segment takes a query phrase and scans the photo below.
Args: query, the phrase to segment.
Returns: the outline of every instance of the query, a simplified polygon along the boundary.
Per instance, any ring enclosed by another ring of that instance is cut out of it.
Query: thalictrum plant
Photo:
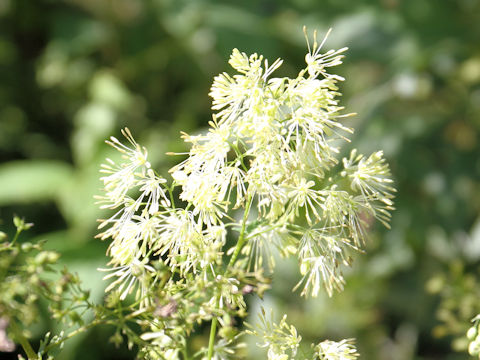
[[[188,337],[200,323],[211,322],[209,343],[197,355],[207,359],[226,358],[235,352],[226,349],[238,345],[238,336],[243,330],[231,320],[235,317],[243,318],[247,313],[244,294],[254,292],[263,295],[275,266],[275,252],[284,257],[297,257],[301,276],[297,286],[302,296],[317,296],[322,290],[332,296],[335,290],[342,290],[344,282],[340,265],[350,265],[350,254],[363,248],[367,223],[374,217],[388,227],[394,190],[389,170],[381,151],[365,156],[353,150],[348,158],[338,159],[340,150],[353,130],[342,123],[346,116],[338,102],[338,82],[344,79],[327,72],[328,68],[341,64],[346,48],[321,52],[324,41],[319,45],[315,36],[306,58],[307,66],[294,78],[277,78],[272,75],[283,63],[279,58],[271,63],[260,55],[247,55],[234,48],[229,63],[237,74],[222,73],[215,78],[210,92],[214,113],[207,133],[199,135],[183,134],[183,139],[192,146],[185,159],[170,170],[171,180],[153,170],[147,158],[147,150],[137,143],[128,129],[123,130],[127,145],[112,137],[108,143],[123,154],[124,163],[110,161],[103,167],[105,194],[99,198],[103,208],[115,209],[114,216],[101,221],[99,238],[112,240],[109,249],[111,272],[105,277],[114,280],[106,291],[116,291],[122,301],[132,294],[133,307],[138,311],[151,313],[169,307],[166,316],[152,317],[145,325],[144,339],[151,340],[150,357],[174,359],[188,350]],[[262,337],[270,360],[294,357],[301,338],[284,317],[279,325],[271,323],[262,316],[262,329],[247,332]],[[313,347],[312,358],[354,358],[357,354],[350,341],[345,340],[339,343],[325,342]],[[158,356],[152,354],[152,348],[157,348]],[[233,247],[227,239],[234,238]]]

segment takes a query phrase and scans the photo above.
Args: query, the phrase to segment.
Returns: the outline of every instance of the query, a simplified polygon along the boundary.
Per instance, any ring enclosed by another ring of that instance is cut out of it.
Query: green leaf
[[[69,164],[62,162],[47,160],[27,160],[6,163],[0,166],[0,206],[9,204],[20,203],[25,203],[37,201],[54,199],[68,183],[73,175],[73,168]]]

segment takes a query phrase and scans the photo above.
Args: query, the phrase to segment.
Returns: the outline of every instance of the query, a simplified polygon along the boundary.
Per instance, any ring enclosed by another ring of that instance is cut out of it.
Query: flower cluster
[[[261,339],[262,342],[257,345],[268,349],[267,356],[268,360],[283,360],[296,359],[298,350],[301,344],[302,339],[294,326],[287,323],[285,314],[277,325],[273,320],[273,311],[268,319],[267,316],[263,307],[259,316],[259,322],[254,328],[251,324],[246,324],[249,329],[246,332]],[[353,339],[345,339],[338,342],[327,340],[316,345],[312,344],[309,354],[313,360],[355,360],[359,355],[354,345]],[[307,358],[306,351],[302,350],[301,359]]]
[[[323,288],[330,295],[343,288],[344,281],[339,265],[350,265],[350,252],[363,248],[367,223],[375,217],[388,227],[394,190],[389,169],[380,151],[366,157],[353,150],[348,158],[339,159],[341,146],[353,131],[341,122],[346,116],[339,105],[337,83],[344,78],[327,73],[328,68],[341,64],[345,48],[322,53],[315,37],[306,59],[307,66],[294,78],[276,78],[271,76],[282,63],[279,58],[271,64],[260,55],[247,55],[234,48],[229,63],[238,73],[232,76],[224,73],[215,77],[210,93],[215,113],[207,133],[193,136],[183,133],[183,139],[191,145],[188,157],[170,170],[171,183],[154,171],[149,163],[147,150],[138,144],[126,128],[123,133],[130,145],[125,145],[113,137],[107,142],[123,154],[121,163],[110,160],[103,168],[104,195],[98,197],[101,207],[114,210],[114,215],[100,222],[100,239],[112,238],[108,252],[111,267],[106,279],[114,279],[106,291],[116,290],[122,300],[135,291],[134,299],[140,310],[156,305],[160,293],[165,298],[181,298],[196,305],[194,313],[178,316],[199,322],[212,319],[213,333],[218,319],[233,311],[241,317],[246,307],[243,298],[245,288],[258,290],[265,288],[264,270],[274,271],[274,251],[283,256],[297,256],[302,277],[297,287],[302,287],[301,295],[317,296]],[[288,347],[293,355],[300,339],[284,320],[271,331],[289,336]],[[159,344],[176,337],[167,331],[172,324],[166,320],[155,329],[150,328],[148,334],[161,334],[155,341]],[[283,359],[284,345],[268,342],[269,358]],[[326,343],[318,348],[320,358],[333,359],[329,352],[333,345]],[[350,342],[338,343],[338,353],[350,354]],[[203,286],[202,297],[190,297],[189,288],[197,288]],[[227,249],[227,238],[238,237],[233,247]],[[207,358],[212,359],[214,346],[210,343]],[[183,208],[175,206],[175,194],[178,202],[187,205]],[[177,351],[169,351],[169,357],[176,358]],[[228,264],[223,263],[226,256],[230,256]],[[354,358],[346,355],[337,359]],[[221,326],[230,327],[224,320]]]
[[[297,333],[296,329],[293,325],[289,325],[286,321],[287,317],[286,315],[283,316],[279,324],[273,323],[273,312],[267,319],[265,311],[262,307],[259,317],[260,321],[256,328],[248,324],[246,325],[251,329],[246,332],[261,339],[263,343],[259,343],[258,346],[268,348],[268,360],[287,360],[290,358],[295,358],[299,345],[300,347],[301,337]]]

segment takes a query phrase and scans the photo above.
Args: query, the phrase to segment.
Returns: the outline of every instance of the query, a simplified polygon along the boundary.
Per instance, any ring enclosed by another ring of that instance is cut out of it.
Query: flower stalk
[[[25,337],[20,329],[15,322],[16,321],[13,321],[9,324],[15,339],[21,345],[27,356],[28,360],[40,360],[27,338]]]

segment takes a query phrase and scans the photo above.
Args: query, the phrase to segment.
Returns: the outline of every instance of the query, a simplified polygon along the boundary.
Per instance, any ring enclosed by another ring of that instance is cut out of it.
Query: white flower
[[[161,220],[158,227],[158,240],[154,243],[152,248],[155,252],[155,255],[167,255],[165,263],[172,267],[181,267],[186,270],[190,269],[194,265],[184,259],[194,250],[191,245],[195,238],[201,236],[201,228],[195,221],[193,214],[189,211],[178,209],[165,214],[160,215]]]
[[[212,109],[217,110],[227,107],[226,113],[236,113],[240,108],[244,96],[243,91],[244,93],[243,87],[235,81],[236,80],[226,73],[223,73],[215,77],[209,95],[213,98],[213,102]],[[221,117],[222,113],[219,114]]]
[[[320,74],[326,77],[334,77],[339,79],[343,79],[337,75],[333,75],[326,73],[325,68],[328,67],[336,66],[342,63],[341,59],[345,56],[341,54],[348,49],[347,47],[337,50],[330,50],[323,54],[319,53],[329,35],[331,28],[329,30],[324,38],[320,44],[317,43],[317,34],[315,30],[314,34],[314,38],[312,47],[311,49],[306,30],[304,26],[304,31],[307,42],[309,53],[305,56],[305,60],[307,64],[307,69],[310,77],[315,78]]]
[[[315,181],[308,181],[304,178],[297,180],[288,193],[290,200],[286,213],[290,213],[295,216],[299,216],[299,208],[305,209],[305,216],[309,224],[316,223],[320,219],[319,210],[322,204],[323,197],[321,196],[319,191],[312,189],[315,185]]]
[[[268,319],[265,313],[265,311],[262,307],[259,321],[254,329],[250,324],[246,324],[250,329],[246,331],[249,334],[258,337],[261,343],[257,343],[258,346],[263,347],[268,347],[268,353],[267,351],[268,360],[278,360],[289,359],[287,352],[289,352],[294,359],[301,341],[301,337],[294,326],[290,325],[286,322],[287,317],[285,314],[277,325],[273,320],[273,310]]]
[[[213,272],[213,265],[221,261],[222,254],[222,248],[226,240],[226,231],[223,224],[209,226],[205,229],[202,229],[202,223],[197,223],[192,212],[180,209],[178,209],[165,214],[159,215],[161,220],[157,227],[158,231],[158,237],[152,247],[156,255],[166,256],[165,264],[173,268],[178,268],[182,274],[191,271],[195,273],[199,270],[203,270],[209,267]]]
[[[215,286],[217,289],[217,294],[210,301],[210,305],[221,309],[228,308],[237,308],[246,309],[246,304],[242,294],[241,290],[239,289],[240,283],[236,278],[228,277],[217,275],[215,279]]]
[[[139,165],[134,163],[117,165],[110,159],[106,159],[109,164],[102,164],[102,169],[99,171],[110,175],[99,178],[103,181],[104,185],[105,196],[101,197],[102,202],[106,204],[102,208],[116,208],[124,202],[128,191],[136,185],[135,171],[137,170]]]
[[[296,246],[297,240],[288,229],[286,224],[282,222],[275,224],[263,224],[257,225],[247,238],[247,244],[242,248],[242,253],[248,256],[248,268],[256,271],[264,267],[269,271],[273,271],[275,264],[275,257],[272,251],[277,251],[281,256],[286,257],[296,252]]]
[[[101,177],[105,187],[106,198],[112,203],[110,208],[114,208],[122,203],[127,193],[136,183],[136,174],[139,170],[142,173],[151,166],[147,159],[147,150],[141,147],[133,138],[127,127],[122,133],[133,147],[129,147],[123,144],[115,137],[111,137],[109,141],[105,141],[110,145],[123,154],[122,158],[129,161],[118,165],[114,161],[107,159],[108,164],[102,164],[101,172],[109,175]]]
[[[314,146],[316,159],[321,164],[327,162],[324,166],[335,161],[333,157],[339,150],[331,144],[334,138],[333,134],[336,134],[336,138],[346,139],[338,130],[349,133],[353,132],[350,128],[343,126],[337,119],[342,108],[335,99],[336,94],[333,79],[325,79],[321,80],[300,78],[299,80],[291,84],[287,90],[289,96],[287,104],[291,110],[291,118],[285,123],[288,130],[286,137],[288,143],[292,142],[294,149],[300,150],[305,148],[309,142]]]
[[[216,114],[223,124],[230,125],[240,117],[244,117],[246,112],[252,111],[262,99],[261,95],[264,82],[262,64],[263,57],[253,53],[249,58],[245,53],[241,53],[236,49],[234,49],[229,62],[231,66],[244,75],[236,75],[232,77],[225,73],[215,77],[211,90],[209,94],[213,99],[213,104],[212,109],[221,111]]]
[[[147,354],[151,352],[152,358],[157,358],[159,353],[162,354],[162,360],[179,360],[179,349],[175,349],[175,342],[171,337],[166,334],[164,330],[157,330],[156,326],[152,326],[154,331],[150,332],[143,333],[140,338],[145,341],[150,341],[153,346],[152,348],[145,348],[144,350]]]
[[[234,207],[234,209],[244,204],[247,191],[245,184],[245,172],[240,169],[240,164],[236,163],[235,166],[227,166],[222,169],[222,176],[224,180],[221,185],[220,192],[220,197],[227,200],[231,198],[233,192],[235,193],[236,201]]]
[[[170,206],[170,202],[167,197],[164,191],[160,185],[166,183],[166,180],[154,174],[153,170],[149,169],[148,168],[146,176],[138,181],[138,186],[140,186],[141,195],[139,196],[138,201],[141,202],[145,209],[147,209],[149,214],[154,214],[158,212],[160,204],[161,202],[164,207]],[[143,203],[143,199],[147,197],[146,203]]]
[[[355,360],[359,355],[354,345],[354,339],[344,339],[338,342],[328,340],[324,341],[316,346],[315,349],[319,360]]]
[[[367,158],[361,154],[357,154],[357,149],[351,150],[350,159],[343,158],[343,162],[345,170],[344,174],[351,180],[351,186],[353,190],[360,190],[363,195],[368,196],[373,196],[384,202],[388,205],[392,205],[391,197],[392,199],[393,197],[392,193],[396,190],[390,185],[393,183],[388,165],[383,157],[383,152],[379,151],[372,154]]]
[[[138,289],[135,296],[136,300],[141,300],[145,307],[152,301],[147,294],[152,282],[152,278],[155,273],[155,269],[151,266],[147,264],[148,258],[141,261],[137,259],[133,259],[129,264],[108,269],[98,269],[101,271],[107,271],[112,272],[103,278],[104,281],[114,277],[116,278],[104,291],[108,292],[115,288],[120,294],[120,299],[123,300],[138,286]]]
[[[323,202],[321,206],[323,211],[323,217],[326,222],[326,228],[331,230],[336,235],[340,237],[344,237],[348,239],[352,239],[356,246],[361,246],[364,242],[365,233],[364,226],[364,221],[360,216],[361,209],[367,209],[364,207],[365,203],[361,202],[362,198],[354,197],[346,191],[337,190],[336,184],[329,189],[320,191],[320,193],[323,197]]]
[[[134,214],[138,204],[138,199],[117,213],[107,220],[103,220],[99,227],[100,229],[108,225],[111,227],[96,236],[102,239],[112,238],[112,242],[108,250],[108,252],[112,259],[111,263],[117,265],[123,265],[129,263],[133,257],[145,256],[148,248],[152,246],[158,235],[159,217],[151,216],[146,212],[142,216]]]
[[[100,219],[100,224],[97,229],[102,229],[107,226],[111,226],[110,228],[99,234],[95,237],[101,238],[103,240],[110,237],[113,238],[117,237],[119,233],[122,229],[125,224],[129,223],[137,210],[138,210],[139,204],[138,202],[126,196],[123,201],[124,203],[122,207],[113,215],[108,219]]]
[[[185,142],[192,143],[192,147],[186,160],[174,167],[173,171],[180,169],[188,174],[192,172],[217,172],[225,166],[227,159],[227,155],[230,150],[230,146],[229,142],[231,135],[231,127],[226,125],[218,125],[214,116],[214,120],[209,123],[211,127],[208,133],[204,135],[191,136],[184,133],[182,136]]]
[[[342,291],[345,282],[343,277],[337,270],[338,265],[335,258],[333,258],[323,255],[313,257],[303,258],[301,260],[300,270],[303,277],[293,290],[296,290],[304,282],[304,288],[301,293],[302,296],[306,296],[310,294],[313,298],[319,295],[322,283],[324,285],[328,295],[332,297],[333,290]]]
[[[282,351],[273,347],[270,347],[268,350],[267,355],[267,359],[270,360],[289,360],[289,356]]]
[[[316,297],[320,290],[322,284],[323,284],[329,296],[332,296],[333,290],[343,290],[344,279],[339,269],[339,264],[350,265],[350,258],[348,255],[348,250],[359,250],[349,239],[339,236],[332,235],[331,231],[327,228],[314,228],[304,229],[298,250],[298,256],[300,263],[300,269],[303,276],[302,280],[294,287],[297,288],[304,282],[304,288],[301,294]]]
[[[121,230],[116,235],[108,248],[107,253],[111,258],[110,264],[117,266],[118,265],[122,266],[130,263],[138,256],[139,252],[138,243],[139,227],[137,223],[133,221],[130,221],[116,226],[121,226]],[[113,230],[116,227],[112,227]]]
[[[226,208],[227,204],[221,192],[222,178],[220,173],[207,173],[199,172],[197,173],[191,173],[182,188],[181,199],[190,203],[194,206],[193,213],[194,215],[198,215],[200,222],[209,226],[218,224],[220,220],[225,214],[224,208]]]
[[[170,170],[176,183],[182,186],[181,199],[190,203],[194,206],[193,214],[199,217],[200,221],[208,226],[217,224],[224,215],[228,207],[232,189],[236,189],[237,205],[242,204],[245,191],[243,171],[239,169],[241,162],[237,161],[227,162],[227,156],[231,148],[230,142],[231,130],[230,126],[219,125],[214,121],[210,123],[212,128],[207,135],[192,136],[184,135],[185,141],[193,143],[187,159]]]

